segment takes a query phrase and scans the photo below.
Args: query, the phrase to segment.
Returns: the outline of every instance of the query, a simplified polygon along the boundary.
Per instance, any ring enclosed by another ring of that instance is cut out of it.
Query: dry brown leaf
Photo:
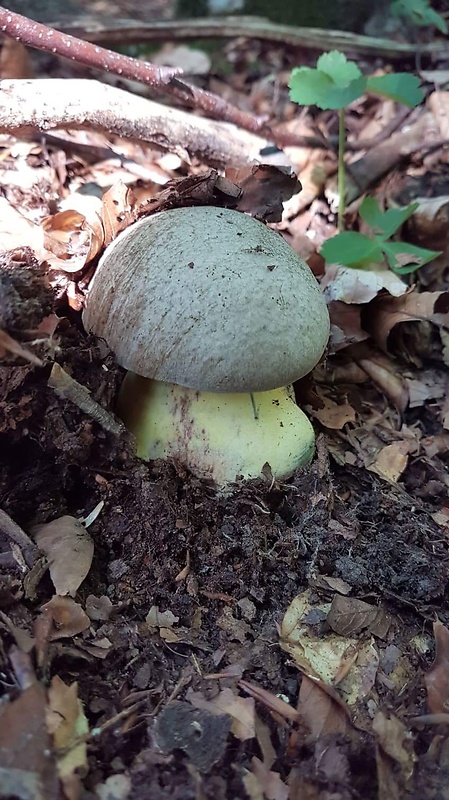
[[[230,608],[226,607],[225,606],[220,616],[217,620],[217,626],[228,633],[231,639],[236,640],[242,643],[247,641],[252,632],[252,627],[242,620],[234,617]]]
[[[54,628],[50,636],[51,641],[62,638],[73,637],[90,627],[90,620],[78,603],[68,597],[60,597],[56,594],[52,599],[42,606],[42,612],[51,616]]]
[[[378,611],[376,607],[368,604],[356,598],[346,597],[339,595],[335,595],[329,612],[327,616],[327,621],[330,627],[337,633],[344,636],[360,633],[363,629],[367,629],[375,619]]]
[[[336,430],[341,430],[347,423],[356,421],[356,413],[353,407],[347,402],[339,404],[323,395],[318,388],[316,390],[321,401],[325,407],[316,409],[309,406],[307,407],[308,413],[320,421],[322,425],[329,429]]]
[[[255,705],[254,700],[251,696],[245,698],[234,694],[230,688],[224,688],[213,699],[207,700],[201,692],[197,692],[190,690],[187,693],[187,700],[196,708],[201,709],[213,714],[228,714],[232,719],[231,731],[241,742],[255,737]]]
[[[82,213],[73,209],[60,211],[53,215],[42,219],[41,224],[44,234],[44,245],[47,252],[46,259],[52,269],[58,269],[71,273],[79,271],[100,252],[103,244],[103,234],[100,220],[98,218],[97,224],[91,224]]]
[[[418,203],[418,207],[411,218],[408,222],[408,227],[412,234],[412,239],[416,244],[436,250],[444,250],[449,244],[449,196],[445,195],[436,197],[416,197],[413,202]]]
[[[378,144],[368,149],[362,157],[351,163],[351,170],[347,180],[347,200],[349,204],[362,193],[374,184],[389,171],[394,169],[401,159],[421,148],[424,141],[428,147],[440,139],[437,129],[434,116],[430,113],[420,109],[420,114],[408,125],[384,139]]]
[[[378,388],[391,402],[399,411],[403,412],[407,408],[409,399],[408,390],[406,383],[398,374],[392,361],[381,353],[371,353],[368,358],[361,358],[356,360],[358,364],[372,380]]]
[[[103,596],[97,597],[93,595],[89,595],[86,600],[85,606],[85,610],[92,621],[105,621],[109,620],[114,606],[108,596]]]
[[[397,482],[407,466],[410,451],[413,446],[411,443],[404,440],[393,443],[382,448],[377,455],[374,462],[368,466],[369,470],[376,473],[381,477],[392,482]]]
[[[327,265],[321,284],[328,302],[340,301],[349,304],[366,304],[373,300],[383,290],[387,290],[389,294],[398,297],[406,292],[408,288],[403,281],[386,267],[376,266],[367,270],[353,269],[336,264]]]
[[[3,797],[39,800],[59,800],[60,796],[56,766],[45,721],[46,698],[43,686],[36,682],[23,691],[16,700],[3,703],[0,712],[0,747],[1,793]]]
[[[255,733],[258,744],[262,754],[262,759],[265,766],[270,770],[277,757],[276,751],[271,740],[271,732],[269,726],[255,713]]]
[[[135,221],[135,199],[132,190],[119,180],[103,196],[102,207],[100,216],[102,225],[104,232],[104,245],[106,246],[115,239],[117,235]]]
[[[379,711],[373,719],[373,730],[377,739],[376,756],[379,791],[378,796],[380,800],[401,800],[408,792],[414,769],[415,756],[413,750],[413,738],[411,733],[398,718],[392,715],[388,718],[384,713]]]
[[[159,606],[152,606],[147,615],[145,621],[149,629],[153,632],[160,628],[169,629],[179,621],[179,617],[176,616],[169,610],[163,612],[159,610]]]
[[[239,680],[237,685],[253,698],[264,705],[270,711],[280,717],[292,721],[297,721],[298,715],[296,711],[286,702],[272,693],[254,684],[244,680]]]
[[[247,167],[236,168],[228,167],[225,173],[227,178],[242,189],[242,195],[237,201],[237,209],[269,222],[278,222],[282,219],[283,203],[301,190],[301,184],[290,167],[281,167],[270,165],[258,164]]]
[[[289,796],[289,791],[288,787],[281,779],[279,773],[273,772],[257,757],[253,757],[251,764],[252,774],[246,773],[243,777],[243,782],[247,792],[251,800],[259,800],[259,798],[269,800],[288,800]]]
[[[427,703],[430,714],[449,713],[449,630],[441,622],[436,621],[433,626],[435,641],[435,658],[431,667],[424,677],[424,681],[427,693]]]
[[[411,291],[400,297],[381,297],[372,306],[369,327],[370,332],[377,344],[386,352],[399,349],[400,343],[396,344],[392,337],[394,331],[396,337],[402,332],[394,330],[399,324],[415,322],[416,326],[418,339],[422,335],[419,325],[430,322],[438,327],[449,324],[449,292],[424,292]]]
[[[94,543],[86,529],[76,518],[67,515],[42,525],[36,526],[33,531],[34,538],[39,548],[45,555],[49,563],[49,570],[57,595],[63,596],[67,595],[74,596],[90,570],[94,552]]]
[[[414,768],[415,756],[413,750],[413,736],[406,727],[403,722],[393,715],[388,717],[382,711],[376,713],[373,722],[373,730],[376,736],[377,741],[384,751],[399,765],[405,781],[408,782],[412,775]]]
[[[33,70],[27,49],[21,42],[6,36],[1,36],[0,63],[0,80],[31,79],[34,77]]]
[[[331,324],[330,337],[330,351],[334,353],[352,344],[366,340],[370,335],[361,328],[361,307],[356,305],[350,304],[340,301],[331,301],[328,306]],[[328,366],[332,369],[332,364]]]
[[[412,378],[404,378],[409,392],[409,408],[415,408],[423,406],[426,401],[445,398],[447,385],[447,376],[446,371],[427,368],[418,377]]]
[[[354,521],[350,521],[348,520],[346,524],[338,520],[331,519],[329,522],[329,530],[334,534],[342,537],[349,540],[356,539],[359,533],[359,529],[358,524]],[[345,592],[339,592],[345,595]],[[339,591],[338,589],[335,590]]]
[[[325,693],[319,684],[304,675],[301,682],[297,708],[299,714],[306,724],[312,736],[316,739],[331,734],[346,734],[350,726],[347,714],[343,712],[341,706],[335,702],[329,694]]]
[[[0,252],[7,252],[18,248],[29,247],[35,254],[37,259],[41,261],[45,259],[46,253],[44,246],[44,238],[42,229],[24,216],[15,208],[11,205],[5,197],[0,197]]]
[[[94,657],[102,660],[106,658],[110,653],[113,647],[112,642],[106,637],[103,637],[87,642],[77,642],[77,646]]]
[[[89,728],[82,704],[78,697],[78,684],[74,683],[68,686],[57,676],[53,676],[48,692],[49,702],[46,714],[47,729],[53,737],[54,746],[57,753],[57,767],[67,800],[78,800],[80,795],[81,783],[80,771],[87,772],[87,746],[80,738],[88,734]]]
[[[309,599],[310,593],[306,592],[294,599],[287,610],[282,622],[280,645],[283,650],[290,654],[298,668],[312,679],[321,681],[322,687],[341,703],[342,701],[333,688],[335,681],[339,682],[338,691],[345,701],[345,705],[353,705],[368,695],[375,681],[379,658],[378,651],[371,640],[360,641],[335,633],[318,635],[307,622],[311,610],[323,610],[328,614],[330,609],[329,604],[310,605]],[[334,612],[335,624],[350,628],[352,623],[351,611],[347,617],[339,618]],[[340,601],[347,604],[350,598],[338,597]],[[377,622],[377,616],[373,615],[373,624]],[[357,654],[357,659],[352,657],[353,652]],[[384,626],[380,625],[382,633]]]
[[[313,582],[314,586],[335,591],[343,595],[348,595],[352,589],[351,585],[342,579],[338,577],[329,576],[323,575],[319,575]]]

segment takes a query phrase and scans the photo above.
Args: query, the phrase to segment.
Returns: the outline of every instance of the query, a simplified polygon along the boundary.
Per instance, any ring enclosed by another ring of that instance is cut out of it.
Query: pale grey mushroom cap
[[[105,339],[121,366],[142,376],[208,392],[253,392],[269,390],[288,385],[312,370],[322,355],[329,337],[329,318],[324,297],[309,267],[278,234],[252,218],[241,213],[216,207],[205,206],[169,210],[143,219],[119,235],[102,257],[90,287],[83,319],[86,329]]]

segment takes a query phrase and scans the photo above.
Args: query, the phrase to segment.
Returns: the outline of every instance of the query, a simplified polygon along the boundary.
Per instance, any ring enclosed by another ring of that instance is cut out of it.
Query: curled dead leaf
[[[371,471],[377,474],[381,477],[392,482],[397,482],[403,473],[407,466],[409,458],[409,453],[413,446],[411,442],[403,440],[384,446],[378,453],[373,463],[366,467]]]
[[[232,718],[231,731],[236,737],[242,741],[255,737],[255,705],[254,700],[251,696],[245,698],[235,694],[230,688],[224,688],[211,700],[207,700],[202,693],[188,690],[187,695],[188,701],[196,708],[204,710],[214,714],[227,714]]]
[[[422,292],[412,291],[400,297],[381,297],[370,307],[370,315],[367,326],[377,345],[386,352],[400,352],[402,357],[407,357],[413,363],[418,363],[422,354],[423,326],[430,323],[434,326],[436,332],[441,328],[449,324],[449,292],[440,291],[436,292]],[[417,331],[413,342],[413,329]],[[409,326],[404,329],[404,322]]]
[[[348,304],[366,304],[373,300],[382,290],[386,290],[394,297],[399,297],[407,291],[407,285],[396,275],[386,267],[376,265],[368,270],[354,269],[336,264],[332,264],[326,267],[325,275],[321,282],[328,302],[335,301],[341,301]]]
[[[409,400],[408,388],[405,382],[398,373],[393,362],[381,353],[372,352],[366,357],[357,359],[358,365],[363,369],[376,385],[381,392],[392,402],[399,411],[403,412],[407,408]]]
[[[70,273],[79,272],[91,260],[97,255],[103,244],[103,233],[100,220],[97,216],[96,221],[88,221],[84,215],[75,209],[67,209],[45,218],[40,222],[44,233],[44,246],[47,252],[46,259],[52,269],[59,269]]]
[[[51,617],[53,624],[53,629],[49,637],[53,641],[61,638],[72,637],[89,628],[90,624],[90,620],[78,603],[68,597],[62,597],[55,595],[52,599],[42,606],[42,611]]]
[[[355,410],[347,401],[339,404],[324,395],[317,386],[316,391],[323,405],[323,408],[315,408],[307,407],[310,414],[321,422],[324,427],[334,430],[341,430],[347,423],[356,421],[356,414]]]
[[[48,694],[49,701],[46,713],[46,722],[48,731],[53,738],[54,747],[57,754],[57,768],[60,779],[64,787],[64,793],[68,800],[77,800],[81,787],[81,779],[79,771],[87,769],[87,747],[82,738],[88,733],[89,728],[82,704],[78,697],[78,684],[74,683],[68,686],[56,675],[52,679]]]
[[[67,515],[37,527],[33,530],[35,542],[48,559],[50,573],[57,595],[63,596],[68,595],[74,596],[90,569],[94,552],[94,543],[86,529],[76,518]]]
[[[117,181],[103,196],[102,207],[100,214],[102,226],[104,233],[104,245],[106,246],[111,243],[119,233],[135,221],[135,198],[132,190],[121,181]]]
[[[429,671],[425,674],[424,678],[427,694],[427,704],[431,714],[449,713],[449,630],[441,622],[436,621],[433,626],[436,652],[434,661]]]

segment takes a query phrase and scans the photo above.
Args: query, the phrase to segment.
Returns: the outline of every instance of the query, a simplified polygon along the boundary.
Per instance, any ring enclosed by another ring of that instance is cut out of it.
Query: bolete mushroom
[[[255,478],[266,472],[267,463],[274,478],[284,479],[311,459],[315,443],[312,425],[295,402],[292,383],[312,370],[322,355],[329,336],[329,319],[324,297],[307,264],[272,230],[244,213],[208,206],[169,210],[144,218],[121,233],[103,255],[91,284],[83,317],[86,329],[105,339],[120,365],[128,371],[120,391],[118,412],[136,438],[138,455],[145,459],[176,457],[195,474],[223,487],[239,478]]]

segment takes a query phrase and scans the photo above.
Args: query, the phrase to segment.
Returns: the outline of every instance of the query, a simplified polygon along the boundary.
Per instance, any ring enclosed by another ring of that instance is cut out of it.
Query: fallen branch
[[[92,398],[87,388],[79,383],[73,378],[58,364],[54,362],[48,381],[48,386],[54,390],[61,399],[70,401],[93,419],[97,423],[107,431],[119,437],[125,430],[123,423],[115,419],[111,414]]]
[[[265,125],[264,121],[242,111],[215,95],[182,81],[178,76],[183,70],[161,67],[137,60],[102,48],[37,22],[0,6],[0,31],[22,43],[42,51],[57,54],[77,62],[133,80],[148,84],[155,90],[172,96],[192,107],[199,108],[209,116],[227,121],[253,132],[261,132]]]
[[[178,154],[185,158],[187,153],[212,166],[237,165],[249,164],[255,160],[261,161],[260,150],[268,145],[267,140],[228,124],[194,116],[176,109],[164,106],[116,88],[94,81],[79,79],[2,80],[0,87],[0,132],[18,135],[48,131],[52,129],[65,128],[79,129],[88,128],[100,130],[122,137],[149,143]]]
[[[365,36],[343,31],[333,31],[315,28],[297,27],[277,24],[258,17],[221,17],[216,19],[202,18],[157,22],[149,24],[134,20],[126,19],[107,20],[82,16],[79,20],[55,22],[54,24],[66,31],[86,38],[93,43],[126,44],[172,40],[195,40],[211,38],[228,38],[241,37],[257,39],[305,49],[323,51],[331,49],[338,49],[345,52],[359,53],[393,60],[416,56],[417,43],[398,42],[387,39]],[[447,40],[441,39],[440,41],[419,44],[419,52],[423,55],[441,54],[447,52]]]

